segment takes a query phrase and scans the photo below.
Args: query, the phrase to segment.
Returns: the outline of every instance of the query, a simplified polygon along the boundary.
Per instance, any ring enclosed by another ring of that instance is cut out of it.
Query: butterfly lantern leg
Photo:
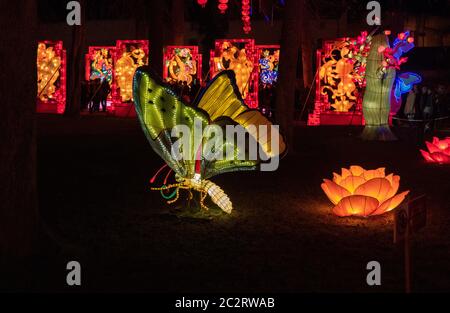
[[[193,197],[191,190],[199,191],[200,195],[200,205],[202,209],[209,210],[209,208],[204,204],[205,198],[209,195],[212,201],[222,209],[226,213],[230,214],[232,210],[232,204],[229,198],[225,193],[219,186],[212,182],[208,180],[187,179],[182,182],[161,187],[152,187],[151,190],[167,190],[173,188],[177,188],[175,198],[167,201],[168,204],[171,204],[175,202],[179,199],[179,189],[185,189],[189,191],[189,204]]]

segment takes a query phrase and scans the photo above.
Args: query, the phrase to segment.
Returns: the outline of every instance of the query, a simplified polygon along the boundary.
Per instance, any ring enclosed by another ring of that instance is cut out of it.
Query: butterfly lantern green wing
[[[255,170],[262,160],[282,154],[286,148],[283,138],[267,119],[259,111],[250,109],[244,104],[235,82],[234,71],[224,71],[220,73],[211,81],[193,106],[189,106],[181,101],[168,86],[163,83],[160,78],[147,67],[141,67],[136,70],[133,83],[133,93],[136,111],[145,134],[152,147],[176,174],[179,183],[154,189],[166,189],[174,187],[178,199],[178,189],[193,189],[202,192],[201,204],[204,208],[203,199],[209,194],[213,201],[226,212],[230,213],[232,209],[231,203],[223,191],[216,185],[206,179],[221,173],[243,170]],[[237,145],[235,141],[225,136],[225,130],[227,126],[237,124],[246,130],[249,139],[257,142],[261,151],[266,155],[262,158],[248,158],[248,152],[239,150],[244,148]],[[182,131],[182,135],[187,137],[188,146],[181,149],[188,149],[176,155],[172,153],[180,134],[172,130],[181,126],[190,131],[186,134]],[[215,132],[206,131],[209,125],[209,130],[221,127],[223,136],[221,141],[216,142],[213,148],[205,143],[210,142],[216,136]],[[275,136],[270,132],[275,132],[279,143],[275,154],[271,149],[271,139]],[[258,125],[265,125],[269,126],[269,131],[263,134],[258,131]],[[227,158],[213,157],[227,153]]]

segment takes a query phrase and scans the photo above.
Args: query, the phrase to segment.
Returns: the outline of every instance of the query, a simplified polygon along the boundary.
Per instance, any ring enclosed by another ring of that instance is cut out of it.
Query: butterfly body
[[[185,179],[178,183],[156,188],[154,187],[150,189],[155,190],[167,190],[173,188],[177,188],[174,199],[166,201],[170,204],[177,201],[179,197],[179,189],[185,189],[189,191],[190,199],[192,199],[192,195],[191,190],[194,190],[200,193],[200,204],[201,208],[208,210],[208,207],[204,203],[205,198],[209,195],[212,201],[220,208],[226,213],[230,214],[233,208],[230,199],[220,187],[211,181],[206,179],[198,179],[195,178],[191,179]]]

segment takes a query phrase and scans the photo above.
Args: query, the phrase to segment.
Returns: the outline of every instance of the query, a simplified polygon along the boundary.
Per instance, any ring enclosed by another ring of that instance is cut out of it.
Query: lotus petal
[[[327,179],[324,179],[324,183],[320,184],[323,190],[332,203],[335,204],[339,203],[340,200],[345,197],[351,195],[349,191],[333,182]]]
[[[392,188],[390,183],[387,179],[383,178],[374,178],[361,185],[355,190],[354,195],[363,195],[372,197],[377,199],[381,203],[388,198],[388,196]]]
[[[446,150],[449,146],[449,144],[444,140],[439,141],[437,144],[433,144],[436,146],[442,151],[442,150]]]
[[[421,149],[420,150],[420,151],[422,155],[425,159],[426,161],[431,162],[435,162],[435,160],[431,157],[430,153]]]
[[[400,176],[391,174],[390,174],[384,178],[390,182],[391,186],[391,189],[386,198],[390,198],[396,194],[399,188],[400,182]]]
[[[442,164],[450,163],[450,156],[440,152],[430,153],[431,158],[435,161],[433,162],[436,162]]]
[[[374,178],[378,178],[385,177],[385,168],[379,168],[375,170],[366,170],[363,175],[366,180],[369,180]]]
[[[426,145],[429,152],[431,153],[440,152],[440,150],[438,146],[434,144],[429,142],[425,142]]]
[[[440,141],[439,138],[438,138],[434,136],[433,135],[432,144],[433,144],[437,146]]]
[[[342,177],[338,174],[333,172],[333,181],[337,183],[338,185],[342,179]]]
[[[343,187],[351,193],[353,194],[356,189],[361,185],[365,183],[366,181],[363,177],[351,175],[344,179],[338,184]]]
[[[392,210],[396,208],[404,199],[409,192],[410,191],[406,191],[384,201],[372,214],[373,215],[379,215]]]
[[[345,168],[341,168],[341,175],[342,179],[345,179],[347,177],[352,175],[352,174],[349,170]]]
[[[352,195],[342,199],[333,209],[333,213],[341,217],[354,215],[357,216],[368,216],[378,208],[379,203],[377,199],[371,197],[360,195]]]
[[[362,167],[355,165],[351,166],[350,167],[350,172],[353,174],[351,175],[357,176],[361,176],[365,171]]]

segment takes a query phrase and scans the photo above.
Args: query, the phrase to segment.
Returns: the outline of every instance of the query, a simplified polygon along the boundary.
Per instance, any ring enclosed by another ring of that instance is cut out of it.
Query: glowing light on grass
[[[428,151],[420,150],[421,153],[427,162],[433,163],[446,164],[450,164],[450,137],[445,138],[441,140],[434,136],[432,142],[425,142],[427,147]]]
[[[380,168],[373,170],[366,170],[359,166],[352,166],[348,169],[342,168],[341,175],[333,173],[333,180],[325,179],[321,186],[326,195],[335,206],[332,213],[342,217],[349,216],[361,216],[365,217],[382,214],[390,211],[396,208],[404,199],[409,192],[407,191],[397,194],[399,188],[400,176],[392,174],[385,175],[385,168]]]

